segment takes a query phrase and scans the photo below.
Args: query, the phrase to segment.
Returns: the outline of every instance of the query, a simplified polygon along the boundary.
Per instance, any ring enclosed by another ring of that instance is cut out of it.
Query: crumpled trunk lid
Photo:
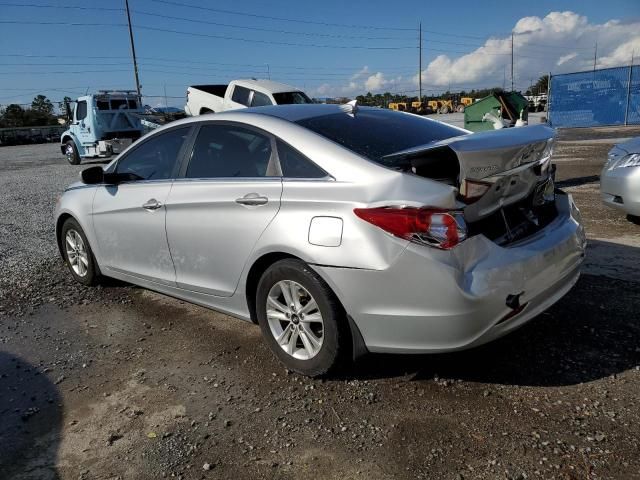
[[[467,222],[477,221],[505,207],[516,203],[534,194],[536,189],[543,190],[552,175],[550,159],[554,142],[555,130],[545,125],[504,129],[472,134],[449,138],[393,154],[410,159],[413,173],[456,186],[459,190],[459,198],[467,205],[464,209]],[[471,183],[483,185],[486,190],[476,198],[470,199],[468,193]],[[457,159],[456,171],[450,169]]]

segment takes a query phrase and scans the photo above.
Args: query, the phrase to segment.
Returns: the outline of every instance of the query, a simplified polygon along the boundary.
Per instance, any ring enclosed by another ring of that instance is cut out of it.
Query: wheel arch
[[[66,221],[70,218],[74,218],[71,214],[67,212],[62,212],[64,213],[60,214],[56,221],[56,240],[61,257],[64,258],[63,246],[61,236],[62,227]]]
[[[80,151],[76,137],[71,133],[68,131],[62,134],[60,147],[63,155],[66,153],[65,150],[66,143],[70,140],[74,142],[74,143],[79,154]]]
[[[304,259],[292,254],[283,252],[270,252],[259,257],[252,265],[248,272],[245,284],[245,297],[250,316],[251,321],[256,324],[258,323],[256,309],[256,301],[257,287],[261,277],[270,266],[279,261],[285,259],[294,259],[302,261],[306,263]],[[351,338],[351,351],[354,361],[368,353],[366,345],[359,329],[351,317],[346,310],[342,301],[326,279],[316,270],[311,266],[313,270],[328,286],[334,295],[340,307],[344,313],[344,317],[347,323]]]

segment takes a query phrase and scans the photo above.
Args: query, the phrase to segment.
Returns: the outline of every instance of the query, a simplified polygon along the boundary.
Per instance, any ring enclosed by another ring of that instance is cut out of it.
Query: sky
[[[593,69],[596,42],[598,68],[629,65],[633,52],[640,60],[640,0],[538,0],[534,2],[459,0],[452,2],[412,0],[394,2],[374,0],[273,1],[243,0],[129,0],[144,102],[154,106],[183,106],[186,87],[192,84],[225,83],[237,78],[270,78],[303,89],[312,97],[355,96],[369,91],[418,94],[418,24],[422,22],[423,35],[422,72],[423,94],[437,94],[445,91],[511,85],[511,35],[514,39],[514,86],[523,91],[541,75]],[[30,103],[34,96],[41,93],[56,101],[101,89],[135,89],[124,0],[0,0],[0,105]]]

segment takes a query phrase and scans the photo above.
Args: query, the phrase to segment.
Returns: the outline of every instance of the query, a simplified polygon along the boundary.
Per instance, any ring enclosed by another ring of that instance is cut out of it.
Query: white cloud
[[[548,13],[545,17],[534,16],[524,17],[517,21],[513,27],[514,39],[514,66],[515,88],[523,90],[528,88],[530,82],[549,72],[561,73],[593,69],[594,44],[598,43],[598,67],[606,67],[628,65],[633,51],[640,59],[640,20],[624,22],[614,19],[602,24],[589,23],[588,18],[570,11]],[[439,55],[429,63],[422,73],[423,91],[467,89],[502,85],[504,79],[510,87],[511,38],[510,34],[501,37],[492,37],[469,53],[457,56],[446,54]],[[344,83],[325,83],[310,92],[317,96],[354,96],[368,92],[377,93],[417,90],[418,76],[394,77],[383,71],[373,71],[366,65],[346,76]],[[471,39],[463,43],[474,43]],[[427,37],[426,48],[430,46]]]
[[[577,57],[579,53],[574,52],[560,57],[556,63],[557,66],[560,66],[565,63]]]
[[[384,74],[381,72],[377,72],[377,73],[368,77],[364,84],[366,89],[370,91],[377,91],[384,87],[388,82],[384,77]]]
[[[618,20],[611,20],[603,24],[591,24],[586,17],[570,11],[560,12],[551,12],[543,18],[534,16],[523,18],[517,21],[513,29],[514,37],[514,75],[516,88],[526,88],[529,82],[548,72],[559,73],[586,70],[593,67],[594,45],[598,41],[598,67],[625,65],[629,63],[633,49],[640,55],[640,21],[625,23]],[[502,84],[504,72],[510,84],[511,35],[501,38],[490,38],[480,47],[469,53],[455,58],[448,55],[439,55],[422,72],[423,84],[440,87],[467,88]],[[417,74],[413,80],[417,85]]]

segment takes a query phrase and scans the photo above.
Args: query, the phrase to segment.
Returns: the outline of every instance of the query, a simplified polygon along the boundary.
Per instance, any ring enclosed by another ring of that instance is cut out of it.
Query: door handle
[[[143,208],[149,211],[153,211],[158,209],[162,207],[162,203],[161,203],[155,199],[152,198],[142,205],[142,209]]]
[[[262,196],[257,193],[249,193],[243,197],[236,199],[235,202],[243,205],[256,206],[263,205],[268,203],[268,197]]]

